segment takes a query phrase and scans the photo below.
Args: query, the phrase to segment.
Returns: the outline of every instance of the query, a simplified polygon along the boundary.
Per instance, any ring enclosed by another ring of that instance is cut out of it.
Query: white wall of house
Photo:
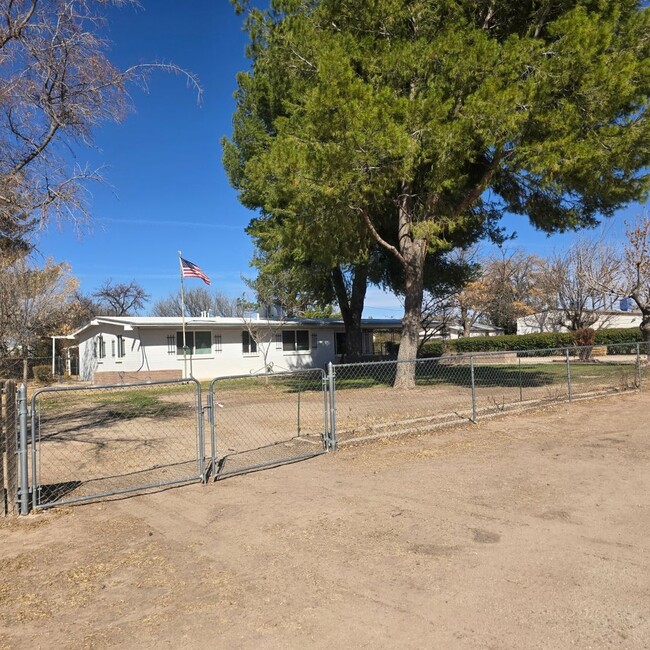
[[[640,326],[641,320],[641,313],[633,311],[625,312],[609,311],[607,312],[602,312],[591,327],[596,330],[605,329],[631,328]],[[545,320],[538,315],[533,314],[522,317],[517,320],[517,334],[527,334],[556,331],[565,332],[569,330],[565,327],[555,328],[551,328],[550,324],[557,319],[549,318]],[[545,322],[550,325],[544,325]]]
[[[325,367],[329,361],[335,361],[334,338],[334,328],[286,326],[280,331],[258,338],[257,351],[251,351],[250,338],[248,349],[244,347],[242,333],[249,331],[243,325],[238,328],[191,327],[187,329],[188,343],[194,338],[198,344],[187,355],[187,373],[200,380],[223,376],[263,372],[266,365],[272,364],[274,371],[293,370],[304,368]],[[154,328],[136,327],[131,331],[119,326],[103,324],[86,329],[79,338],[80,374],[82,379],[92,381],[96,372],[123,372],[184,370],[184,357],[177,347],[177,328]],[[300,329],[303,344],[306,334],[309,348],[305,350],[287,350],[288,339]],[[204,345],[209,336],[209,349]]]

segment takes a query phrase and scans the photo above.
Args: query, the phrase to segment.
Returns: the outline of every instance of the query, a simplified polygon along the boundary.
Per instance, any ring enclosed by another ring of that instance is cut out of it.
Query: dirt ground
[[[571,404],[426,435],[346,446],[334,454],[262,472],[105,503],[73,507],[0,522],[0,648],[187,648],[191,647],[262,648],[646,648],[650,647],[650,439],[648,421],[650,393],[636,393]]]

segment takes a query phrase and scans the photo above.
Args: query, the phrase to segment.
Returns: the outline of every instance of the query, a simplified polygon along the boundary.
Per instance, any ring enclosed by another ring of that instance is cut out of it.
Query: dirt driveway
[[[343,447],[339,452],[294,465],[224,480],[209,486],[194,485],[108,503],[80,506],[0,523],[0,648],[184,648],[207,647],[240,648],[648,648],[650,644],[650,394],[638,393],[566,405],[538,413],[511,416],[447,432]]]

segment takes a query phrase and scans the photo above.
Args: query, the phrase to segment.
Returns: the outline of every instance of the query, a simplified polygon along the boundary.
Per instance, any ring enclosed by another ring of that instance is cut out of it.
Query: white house
[[[452,320],[433,320],[428,323],[428,330],[435,333],[428,337],[428,340],[438,340],[462,338],[465,336],[463,327],[458,321]],[[495,326],[479,323],[474,323],[470,329],[469,337],[494,336],[504,335],[504,330]],[[420,333],[420,337],[424,338],[427,333],[423,329]]]
[[[202,380],[218,377],[263,372],[267,367],[277,371],[319,367],[324,368],[329,361],[336,362],[344,354],[345,336],[343,321],[332,319],[300,319],[278,320],[211,317],[189,318],[185,319],[185,346],[183,346],[182,318],[146,317],[98,317],[72,334],[79,347],[79,374],[82,379],[104,384],[173,379],[189,376]],[[363,354],[374,354],[373,333],[377,331],[400,330],[401,320],[363,319]]]
[[[542,313],[531,314],[517,319],[517,334],[531,334],[543,332],[551,332],[558,331],[565,332],[569,330],[563,326],[557,327],[556,323],[561,321],[561,312],[544,312]],[[619,311],[613,310],[607,311],[603,310],[596,312],[592,312],[596,318],[591,327],[596,330],[605,329],[631,328],[640,326],[642,316],[640,311]]]

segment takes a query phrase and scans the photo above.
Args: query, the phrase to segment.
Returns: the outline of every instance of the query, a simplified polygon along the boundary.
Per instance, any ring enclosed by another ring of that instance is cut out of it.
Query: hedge
[[[506,335],[491,337],[469,337],[454,339],[430,341],[424,345],[420,357],[439,357],[444,353],[455,354],[463,354],[477,352],[510,351],[541,350],[571,347],[575,345],[575,332],[560,332],[518,335]],[[606,329],[596,331],[595,345],[635,344],[644,340],[639,328],[627,328],[625,329]],[[632,348],[608,348],[608,354],[631,352]]]

